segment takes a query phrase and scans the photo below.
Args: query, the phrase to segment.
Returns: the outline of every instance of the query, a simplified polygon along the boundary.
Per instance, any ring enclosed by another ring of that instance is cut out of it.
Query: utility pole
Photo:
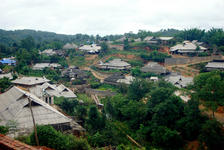
[[[35,137],[36,143],[38,147],[39,145],[39,140],[38,139],[36,126],[34,117],[32,109],[30,97],[28,97],[29,105],[29,106],[31,113],[32,118],[34,127]]]

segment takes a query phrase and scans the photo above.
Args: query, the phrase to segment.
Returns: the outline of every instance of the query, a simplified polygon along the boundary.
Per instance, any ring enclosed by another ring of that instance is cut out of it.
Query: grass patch
[[[85,61],[85,57],[83,56],[73,56],[72,58],[68,59],[68,64],[70,65],[79,66],[77,67],[85,66],[87,62]]]
[[[98,88],[98,90],[100,90],[104,91],[109,90],[115,92],[117,91],[117,87],[113,85],[107,84],[103,83],[105,84],[100,85]]]
[[[94,102],[90,97],[85,94],[77,93],[79,94],[76,94],[78,99],[81,100],[83,100],[83,102],[89,104],[93,104]]]

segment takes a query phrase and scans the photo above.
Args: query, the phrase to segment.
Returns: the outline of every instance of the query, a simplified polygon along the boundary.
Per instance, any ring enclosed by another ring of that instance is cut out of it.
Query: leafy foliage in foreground
[[[71,135],[67,135],[63,134],[60,132],[56,131],[53,127],[49,126],[37,126],[37,133],[39,141],[39,144],[42,146],[46,146],[50,148],[53,148],[57,150],[72,150],[76,149],[83,150],[89,150],[90,148],[86,140],[79,138],[77,138]],[[30,137],[31,144],[33,145],[37,144],[35,142],[35,136],[33,132]]]

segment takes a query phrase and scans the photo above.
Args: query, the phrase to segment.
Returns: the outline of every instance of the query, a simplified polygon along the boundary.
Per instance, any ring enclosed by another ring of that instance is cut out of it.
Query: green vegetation
[[[9,128],[4,126],[0,126],[0,134],[6,134],[9,130]]]
[[[39,144],[42,146],[46,146],[50,148],[53,148],[57,150],[72,150],[76,149],[83,150],[90,150],[90,147],[85,139],[79,138],[74,137],[76,136],[62,134],[61,132],[56,131],[53,127],[49,126],[37,126],[37,133],[39,141]],[[30,136],[30,141],[32,145],[36,145],[34,131]]]
[[[114,50],[110,50],[104,42],[101,44],[102,48],[101,57],[112,55],[107,61],[121,55],[130,55],[134,57],[125,57],[125,60],[129,62],[133,67],[130,71],[110,70],[100,70],[92,65],[91,68],[99,72],[108,73],[120,72],[129,73],[137,78],[131,84],[115,86],[100,83],[92,74],[86,81],[92,88],[100,90],[110,90],[119,93],[114,96],[99,99],[104,104],[104,108],[98,109],[91,98],[85,94],[77,93],[78,99],[55,98],[55,104],[59,106],[66,114],[73,116],[81,121],[81,125],[87,130],[85,137],[77,138],[71,135],[66,135],[59,132],[48,126],[37,126],[37,130],[40,143],[42,145],[57,149],[90,149],[90,146],[94,149],[100,148],[111,145],[117,149],[138,149],[133,140],[143,147],[141,149],[166,149],[170,150],[181,149],[190,141],[199,141],[202,149],[207,148],[213,150],[224,146],[224,135],[222,125],[216,121],[214,114],[219,106],[224,106],[224,95],[222,89],[224,85],[224,76],[223,72],[216,72],[202,73],[194,78],[194,85],[183,91],[190,95],[191,99],[185,103],[179,97],[174,94],[176,87],[162,80],[155,83],[144,79],[156,75],[152,73],[144,73],[139,70],[146,61],[154,61],[163,63],[165,58],[170,58],[168,54],[162,53],[157,51],[161,45],[153,45],[142,42],[130,42],[126,39],[123,44],[124,44],[125,51]],[[67,42],[74,42],[77,44],[83,44],[95,42],[111,40],[116,40],[122,37],[121,35],[112,35],[103,37],[83,35],[79,34],[72,36],[59,35],[51,33],[36,32],[27,30],[21,31],[16,31],[14,36],[8,32],[0,30],[0,34],[4,35],[0,38],[0,57],[16,56],[17,63],[16,67],[0,66],[5,72],[14,71],[22,75],[35,76],[46,76],[48,79],[70,85],[70,83],[60,77],[61,70],[54,70],[47,68],[41,71],[35,71],[31,69],[32,65],[39,62],[52,62],[59,63],[64,67],[71,65],[86,67],[87,64],[92,64],[93,60],[89,61],[85,58],[84,53],[73,50],[65,51],[65,56],[52,56],[40,55],[38,51],[47,48],[59,49]],[[148,36],[174,36],[177,38],[172,43],[184,40],[196,40],[204,42],[212,48],[216,48],[223,51],[224,41],[224,33],[222,29],[212,29],[208,31],[197,29],[193,29],[181,31],[172,29],[155,32],[140,30],[137,34],[131,33],[126,33],[125,36],[132,39],[139,38],[143,39]],[[1,93],[11,85],[9,78],[4,78],[0,80]],[[202,105],[213,112],[213,118],[207,118],[206,112],[202,113],[198,105]],[[33,135],[19,138],[24,142],[35,145],[34,132]],[[0,126],[0,132],[4,134],[8,131],[7,127]],[[192,66],[203,70],[205,63]],[[72,81],[72,85],[84,83],[80,80]],[[154,50],[153,52],[148,52],[145,47]],[[204,56],[209,55],[206,53],[202,53],[198,56]],[[28,33],[32,33],[33,37],[26,36]],[[76,99],[83,100],[84,104],[82,104]],[[183,69],[185,68],[177,67],[173,70]],[[50,37],[39,38],[45,35]],[[21,33],[18,38],[15,35]]]
[[[79,100],[83,100],[83,102],[89,104],[90,105],[94,103],[94,101],[89,97],[85,94],[78,93],[77,96],[77,97]]]
[[[0,79],[0,92],[4,92],[6,89],[10,87],[11,83],[11,82],[8,78],[4,77],[5,78]]]
[[[141,58],[147,61],[152,60],[150,61],[163,62],[165,61],[165,58],[169,58],[172,57],[166,54],[167,53],[163,53],[156,51],[154,51],[148,54],[143,54],[142,53]]]
[[[205,106],[212,110],[213,114],[213,119],[214,117],[214,113],[219,105],[224,106],[224,95],[223,91],[224,81],[224,76],[223,72],[214,71],[214,72],[203,73],[199,75],[194,78],[194,90],[196,91],[195,95],[197,96],[198,100],[202,100]]]

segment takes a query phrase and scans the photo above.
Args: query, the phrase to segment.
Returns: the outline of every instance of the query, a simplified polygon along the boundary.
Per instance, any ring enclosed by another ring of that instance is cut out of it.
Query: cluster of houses
[[[100,52],[101,48],[102,47],[96,44],[84,45],[77,46],[76,44],[72,43],[67,43],[62,47],[64,48],[56,50],[54,49],[46,49],[42,51],[39,51],[39,54],[44,54],[48,56],[58,55],[59,56],[63,56],[65,55],[65,51],[68,50],[75,49],[73,50],[78,50],[84,52],[88,54],[98,54]]]
[[[69,117],[60,112],[53,107],[54,101],[54,97],[63,97],[67,98],[72,99],[77,97],[72,90],[68,88],[61,84],[60,85],[50,84],[48,79],[41,77],[22,77],[12,81],[12,83],[15,85],[4,93],[0,95],[0,103],[1,101],[0,110],[0,125],[9,126],[13,123],[14,128],[13,132],[9,132],[9,135],[13,137],[30,133],[33,129],[33,126],[31,108],[33,112],[33,116],[35,120],[36,124],[43,125],[51,125],[57,129],[61,129],[63,131],[68,131],[74,134],[81,134],[86,130],[79,125],[79,124]]]

